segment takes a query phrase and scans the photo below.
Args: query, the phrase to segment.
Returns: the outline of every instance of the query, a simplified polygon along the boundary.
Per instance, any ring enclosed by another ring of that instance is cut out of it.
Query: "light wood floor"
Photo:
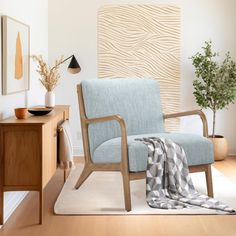
[[[215,236],[236,236],[236,216],[221,215],[216,215],[188,216],[190,215],[166,216],[155,215],[149,216],[63,216],[55,216],[53,213],[53,206],[63,184],[63,173],[58,171],[45,189],[44,217],[44,221],[43,225],[37,225],[38,219],[38,194],[34,192],[30,193],[18,208],[0,231],[0,235],[9,236],[82,236],[98,236],[102,235],[107,236],[155,236],[204,236],[208,235]],[[236,183],[236,157],[229,157],[226,161],[214,163],[215,167]]]

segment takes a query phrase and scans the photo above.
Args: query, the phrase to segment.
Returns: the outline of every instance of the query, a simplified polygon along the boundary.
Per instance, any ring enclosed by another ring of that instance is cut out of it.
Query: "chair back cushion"
[[[86,116],[88,118],[93,118],[120,114],[124,118],[126,126],[127,135],[135,135],[140,134],[164,132],[163,116],[161,106],[159,86],[156,80],[149,79],[127,78],[123,78],[119,79],[105,79],[85,80],[81,82]],[[110,121],[94,124],[90,124],[88,129],[89,137],[90,152],[92,156],[95,149],[104,142],[113,138],[120,137],[121,134],[119,125],[117,121]]]

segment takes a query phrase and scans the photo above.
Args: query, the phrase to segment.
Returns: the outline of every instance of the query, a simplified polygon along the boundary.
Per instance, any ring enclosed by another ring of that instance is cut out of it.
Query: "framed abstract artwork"
[[[2,40],[3,49],[2,47],[3,58],[2,56],[3,61],[2,66],[3,64],[2,89],[2,94],[5,95],[11,94],[24,91],[29,90],[29,84],[30,80],[29,69],[30,45],[30,27],[27,25],[12,18],[7,16],[2,16]]]

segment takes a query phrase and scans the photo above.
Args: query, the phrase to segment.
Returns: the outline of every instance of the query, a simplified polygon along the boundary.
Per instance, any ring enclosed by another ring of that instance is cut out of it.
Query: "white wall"
[[[81,152],[80,124],[79,119],[76,90],[76,84],[83,79],[97,78],[97,12],[99,7],[108,4],[118,4],[117,0],[98,0],[94,1],[90,0],[86,1],[78,0],[60,0],[60,4],[55,0],[49,0],[49,59],[51,62],[61,54],[65,56],[76,54],[82,69],[81,73],[77,75],[71,75],[66,72],[66,65],[61,66],[61,83],[56,90],[56,102],[59,104],[71,104],[71,120],[73,132],[74,145],[77,152]],[[197,109],[193,94],[192,82],[194,78],[194,70],[188,58],[197,52],[202,46],[204,41],[211,39],[213,41],[215,49],[223,54],[227,51],[230,51],[234,59],[236,59],[236,33],[235,22],[236,18],[235,13],[236,5],[236,1],[232,0],[199,0],[197,1],[191,0],[120,0],[119,4],[148,4],[167,3],[174,4],[181,7],[182,11],[181,53],[182,61],[181,67],[182,79],[182,110]],[[230,153],[236,153],[236,131],[235,127],[236,109],[236,105],[232,105],[228,111],[223,111],[218,113],[217,122],[217,132],[226,136],[229,142],[230,149]],[[182,131],[200,133],[202,129],[198,118],[190,118],[188,119],[183,119],[181,126]],[[210,112],[207,110],[207,116],[211,122]]]
[[[31,54],[42,54],[47,60],[48,52],[48,0],[20,0],[0,0],[0,14],[10,16],[29,25],[30,27],[30,50]],[[0,119],[6,118],[14,114],[14,108],[19,107],[31,106],[43,104],[44,98],[44,92],[41,86],[38,81],[39,76],[35,70],[36,68],[34,62],[31,62],[30,77],[30,85],[31,89],[27,92],[23,92],[11,95],[4,96],[0,95]],[[17,206],[26,194],[26,192],[11,192],[9,193],[5,193],[5,200],[4,204],[5,212],[5,221]]]

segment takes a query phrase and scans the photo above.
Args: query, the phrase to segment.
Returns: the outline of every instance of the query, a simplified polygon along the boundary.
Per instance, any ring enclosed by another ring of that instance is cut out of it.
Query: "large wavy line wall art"
[[[162,104],[164,113],[171,113],[180,111],[180,9],[174,6],[166,5],[113,5],[102,7],[98,12],[98,78],[105,78],[128,77],[153,78],[158,80],[160,84]],[[179,126],[179,119],[169,119],[165,124],[168,131],[178,130]]]

